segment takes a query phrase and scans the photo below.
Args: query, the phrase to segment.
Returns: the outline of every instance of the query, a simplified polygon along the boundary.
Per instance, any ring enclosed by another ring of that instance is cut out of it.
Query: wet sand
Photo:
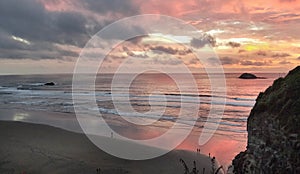
[[[0,136],[1,140],[0,147],[0,173],[20,173],[24,172],[32,174],[38,173],[49,174],[58,173],[56,174],[65,173],[67,174],[72,173],[97,173],[97,169],[101,169],[101,174],[120,174],[124,173],[141,174],[152,174],[156,173],[175,174],[180,174],[184,173],[184,169],[182,165],[179,161],[180,158],[184,159],[189,168],[192,169],[193,161],[196,161],[197,167],[201,173],[203,168],[207,168],[205,173],[210,173],[211,165],[211,161],[209,157],[193,152],[179,150],[175,150],[163,156],[154,159],[141,161],[133,161],[121,159],[110,155],[104,152],[97,147],[83,134],[67,131],[62,129],[44,125],[12,121],[0,121]],[[110,138],[102,137],[104,141],[111,141]],[[117,143],[123,143],[128,143],[120,141]],[[145,149],[149,147],[144,146]]]

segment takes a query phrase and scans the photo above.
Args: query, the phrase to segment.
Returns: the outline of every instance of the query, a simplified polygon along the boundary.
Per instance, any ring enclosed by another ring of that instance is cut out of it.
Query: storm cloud
[[[59,47],[56,45],[73,46],[76,48],[82,48],[90,38],[90,35],[92,35],[108,24],[123,16],[129,15],[129,13],[137,13],[138,10],[131,5],[129,1],[116,0],[110,1],[100,0],[88,0],[83,2],[77,1],[77,3],[82,4],[88,9],[95,11],[97,13],[106,14],[110,12],[114,12],[116,17],[108,17],[100,21],[96,18],[88,17],[83,13],[76,11],[51,11],[47,10],[42,2],[37,0],[0,0],[0,50],[1,48],[0,57],[3,58],[7,58],[16,59],[20,58],[41,59],[47,59],[69,57],[77,57],[78,53],[63,47]],[[55,3],[56,0],[52,0],[45,2],[49,3]],[[111,16],[115,15],[109,14]]]
[[[86,0],[82,0],[78,2],[80,3],[78,4],[85,4],[87,8],[91,9],[92,10],[97,13],[107,14],[113,12],[117,15],[121,14],[124,15],[135,15],[140,13],[139,10],[134,4],[130,3],[130,1],[126,0]]]

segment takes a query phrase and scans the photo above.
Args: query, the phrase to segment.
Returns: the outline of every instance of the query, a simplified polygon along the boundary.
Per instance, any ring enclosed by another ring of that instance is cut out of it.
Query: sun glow
[[[264,50],[268,50],[269,49],[269,45],[265,43],[266,44],[248,44],[243,46],[243,49],[247,51],[253,51]]]

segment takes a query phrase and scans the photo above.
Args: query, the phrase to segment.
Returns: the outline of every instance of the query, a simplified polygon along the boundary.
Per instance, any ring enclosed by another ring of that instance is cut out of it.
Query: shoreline
[[[76,118],[75,114],[71,113],[56,112],[50,111],[39,111],[29,110],[17,108],[10,108],[6,109],[0,108],[0,121],[17,121],[26,123],[39,124],[43,125],[50,126],[77,133],[83,133],[83,132]]]

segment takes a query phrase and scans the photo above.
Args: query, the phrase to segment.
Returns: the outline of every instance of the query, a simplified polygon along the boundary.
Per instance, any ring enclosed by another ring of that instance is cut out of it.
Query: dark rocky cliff
[[[300,66],[289,72],[285,78],[280,78],[275,81],[272,86],[267,89],[264,93],[260,93],[257,99],[256,103],[249,116],[247,125],[248,139],[247,150],[237,155],[233,161],[234,172],[239,174],[246,173],[253,173],[257,174],[261,173],[300,174],[300,90]]]

